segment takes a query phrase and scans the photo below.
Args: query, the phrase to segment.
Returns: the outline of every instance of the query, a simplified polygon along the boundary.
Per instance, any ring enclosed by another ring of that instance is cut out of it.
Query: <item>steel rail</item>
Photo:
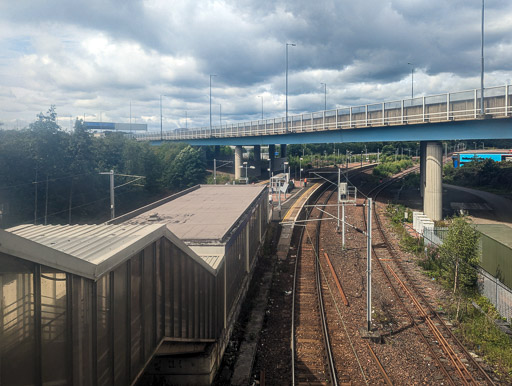
[[[385,381],[388,386],[392,386],[393,385],[382,364],[378,358],[376,354],[368,342],[366,342],[368,348],[375,362],[377,363],[379,370]]]
[[[294,271],[293,285],[292,290],[292,299],[291,322],[291,340],[290,344],[291,348],[292,376],[292,385],[295,386],[296,385],[295,372],[295,353],[296,349],[295,328],[295,304],[297,289],[297,278],[298,266],[299,262],[302,251],[302,244],[304,236],[305,227],[300,227],[297,255],[295,262]],[[326,187],[322,183],[317,190],[323,189],[326,190]],[[309,216],[309,215],[306,210],[305,214],[306,220]],[[309,193],[312,189],[310,187],[305,194]],[[297,217],[301,215],[300,211]],[[323,192],[319,195],[323,194]]]
[[[325,257],[331,272],[333,278],[338,289],[340,295],[345,305],[345,306],[349,307],[349,303],[342,286],[334,269],[330,259],[327,253],[328,252],[324,252],[324,257]]]
[[[322,291],[320,259],[320,233],[321,221],[324,211],[317,207],[320,213],[317,220],[315,239],[312,245],[315,256],[315,279],[319,304],[324,341],[326,345],[326,352],[331,381],[332,384],[338,385],[338,380],[332,350],[330,346],[330,341],[323,299]],[[295,368],[295,301],[297,286],[297,273],[300,253],[302,252],[302,244],[304,233],[308,230],[303,226],[300,233],[300,245],[295,263],[294,271],[292,305],[292,330],[291,334],[292,364],[292,385],[296,385]],[[319,189],[323,189],[319,196],[315,202],[319,201],[321,197],[331,189],[324,202],[325,205],[336,191],[325,182]],[[373,351],[372,357],[375,361],[380,372],[386,384],[392,385],[388,375]],[[335,281],[336,281],[342,297],[346,306],[348,306],[348,302],[339,283],[326,253],[324,252]],[[365,171],[357,168],[357,175]],[[310,214],[306,216],[306,221]],[[311,240],[311,235],[307,235]],[[306,208],[307,204],[302,207]]]
[[[477,363],[473,357],[448,327],[444,321],[432,307],[430,303],[416,287],[411,281],[410,286],[428,308],[429,314],[422,310],[426,316],[426,320],[430,327],[436,330],[440,340],[445,341],[448,345],[448,343],[437,327],[432,321],[430,315],[433,315],[436,319],[449,334],[463,354],[466,359],[476,368],[477,372],[484,376],[487,383],[494,386],[494,383],[482,367]],[[409,276],[402,266],[396,259],[395,261],[400,271],[410,283]],[[383,233],[380,219],[377,215],[377,220],[379,225],[379,229],[385,241],[386,245],[389,245],[386,235]],[[466,370],[468,369],[461,361],[459,357],[455,354],[450,346],[448,350],[451,350],[456,356],[456,360],[460,367]],[[471,373],[469,371],[469,376],[474,384],[478,384]],[[422,307],[415,298],[414,302],[417,308]],[[409,296],[413,296],[412,292]]]
[[[428,339],[419,327],[414,317],[411,312],[406,306],[403,299],[400,296],[397,290],[393,284],[388,274],[384,268],[381,261],[377,257],[376,250],[372,244],[372,249],[374,253],[375,259],[377,263],[387,280],[396,298],[402,306],[402,308],[406,313],[411,323],[414,327],[421,339],[428,348],[431,354],[434,358],[436,362],[448,381],[452,386],[456,385],[449,373],[442,363],[438,354],[435,352]],[[372,192],[377,191],[378,193],[395,181],[395,180],[391,178],[380,185],[374,188],[368,192],[368,197]],[[365,206],[363,206],[363,220],[366,225]],[[411,173],[414,169],[412,167]]]
[[[471,373],[461,361],[458,355],[456,355],[451,346],[446,340],[442,334],[432,321],[430,317],[421,306],[412,293],[403,282],[387,264],[387,266],[403,288],[406,293],[411,299],[427,323],[428,326],[443,348],[446,354],[450,359],[454,367],[460,375],[460,379],[466,384],[478,384]],[[469,353],[438,314],[431,306],[429,302],[411,281],[409,277],[398,260],[394,260],[398,267],[414,291],[426,305],[430,313],[435,317],[448,333],[466,358],[485,379],[488,384],[495,385],[489,376]],[[371,190],[367,195],[374,193],[374,198],[388,186],[392,183],[402,178],[414,170],[414,168],[404,171],[407,173],[401,173],[398,178],[392,178]],[[392,256],[395,253],[387,237],[384,232],[380,219],[376,211],[374,211],[377,222],[377,227],[382,237],[389,252]],[[380,260],[376,259],[378,263],[392,287],[395,293],[397,293],[393,285]],[[448,374],[440,360],[438,362],[445,373]],[[413,317],[412,321],[418,331],[420,331]],[[431,350],[431,351],[437,359],[437,354]],[[470,382],[465,378],[469,376]],[[431,344],[428,344],[429,349]],[[454,355],[456,359],[452,358]],[[451,374],[449,378],[451,381]]]
[[[330,339],[324,303],[323,299],[321,278],[320,271],[320,232],[321,222],[316,223],[316,231],[314,248],[315,260],[315,279],[317,290],[317,295],[319,304],[322,327],[325,347],[327,355],[327,359],[329,371],[329,376],[333,385],[338,385],[338,381],[334,361]],[[325,200],[326,204],[336,190],[332,189]],[[320,211],[320,219],[324,214]],[[326,193],[328,191],[328,187],[325,190]]]

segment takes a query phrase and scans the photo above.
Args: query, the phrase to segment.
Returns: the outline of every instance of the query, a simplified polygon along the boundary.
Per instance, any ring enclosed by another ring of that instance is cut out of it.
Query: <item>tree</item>
[[[189,146],[188,146],[181,150],[174,160],[164,172],[163,180],[167,188],[175,191],[184,189],[206,181],[207,174],[205,164],[202,158],[200,151]]]
[[[478,233],[465,217],[454,217],[452,223],[449,227],[448,233],[440,249],[440,256],[447,264],[449,274],[448,279],[453,281],[453,290],[454,294],[458,292],[469,292],[474,290],[477,285],[477,269],[479,261],[478,254],[478,243],[479,237]]]

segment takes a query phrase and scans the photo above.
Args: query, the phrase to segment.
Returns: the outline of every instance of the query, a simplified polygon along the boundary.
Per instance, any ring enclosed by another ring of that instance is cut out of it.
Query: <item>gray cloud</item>
[[[104,109],[104,116],[114,120],[125,119],[130,100],[138,121],[146,120],[151,125],[159,125],[159,94],[166,94],[165,122],[170,128],[183,122],[184,111],[189,111],[190,123],[205,125],[209,118],[209,74],[215,74],[212,93],[215,104],[222,104],[227,119],[258,117],[261,101],[256,95],[264,95],[266,115],[282,115],[284,107],[285,42],[297,43],[289,52],[290,86],[290,108],[295,112],[318,110],[323,106],[319,82],[327,82],[331,107],[406,97],[409,91],[410,62],[415,65],[417,92],[427,94],[478,86],[480,66],[480,2],[428,0],[368,0],[356,2],[326,0],[314,2],[303,0],[287,1],[253,0],[195,1],[180,0],[80,1],[49,0],[45,2],[21,1],[0,4],[0,115],[6,123],[20,119],[29,122],[36,113],[55,103],[62,114],[99,116]],[[511,78],[512,40],[512,2],[504,0],[486,3],[486,79],[501,84]]]

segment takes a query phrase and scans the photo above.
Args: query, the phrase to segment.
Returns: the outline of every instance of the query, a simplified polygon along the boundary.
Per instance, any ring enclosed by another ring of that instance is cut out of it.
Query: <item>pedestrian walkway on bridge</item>
[[[235,123],[218,126],[189,129],[185,130],[181,128],[171,131],[138,134],[134,136],[139,141],[196,141],[201,139],[253,137],[284,135],[296,133],[312,133],[331,130],[408,125],[473,120],[485,118],[504,118],[512,116],[512,89],[510,85],[485,88],[483,99],[480,89],[462,91],[398,100],[394,100],[358,106],[341,108],[297,115],[288,115],[288,125],[285,117],[262,120]],[[265,142],[254,142],[245,145],[262,144]],[[483,100],[483,110],[481,105]]]

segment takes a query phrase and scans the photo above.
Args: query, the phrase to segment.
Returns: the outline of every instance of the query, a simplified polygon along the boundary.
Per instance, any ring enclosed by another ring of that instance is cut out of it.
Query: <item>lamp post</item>
[[[288,46],[292,46],[294,47],[297,45],[294,43],[286,43],[286,77],[285,75],[286,81],[286,121],[285,125],[286,129],[285,130],[287,134],[288,132]]]
[[[301,156],[299,159],[299,180],[300,184],[302,184],[302,180],[301,176],[302,170],[301,163],[303,159]]]
[[[160,94],[160,118],[161,134],[161,142],[163,139],[163,126],[162,109],[162,94]]]
[[[221,128],[222,126],[222,106],[223,105],[219,104],[219,121]]]
[[[209,89],[209,103],[210,107],[209,110],[210,114],[209,121],[210,137],[211,136],[212,128],[212,103],[211,91],[212,77],[218,76],[214,74],[210,74]]]
[[[414,81],[414,67],[413,63],[410,63],[409,61],[408,65],[411,65],[411,99],[414,99],[414,89],[413,85]]]
[[[484,62],[484,7],[485,5],[484,0],[482,0],[481,24],[481,115],[484,115]]]
[[[245,177],[246,184],[248,184],[248,168],[253,169],[255,169],[255,166],[248,166],[248,162],[244,161],[242,166],[240,166],[240,168],[244,168],[245,166],[245,172],[246,170]]]
[[[326,83],[319,83],[324,86],[324,111],[327,110],[326,107]]]
[[[261,98],[261,117],[262,121],[264,119],[263,108],[263,96],[258,96],[258,98]]]
[[[162,97],[164,96],[168,96],[170,95],[160,94],[160,117],[161,135],[161,140],[163,140],[163,121],[162,104]],[[130,110],[131,108],[131,103],[130,105]]]
[[[214,174],[213,172],[214,185],[216,185],[216,159],[214,159]]]

